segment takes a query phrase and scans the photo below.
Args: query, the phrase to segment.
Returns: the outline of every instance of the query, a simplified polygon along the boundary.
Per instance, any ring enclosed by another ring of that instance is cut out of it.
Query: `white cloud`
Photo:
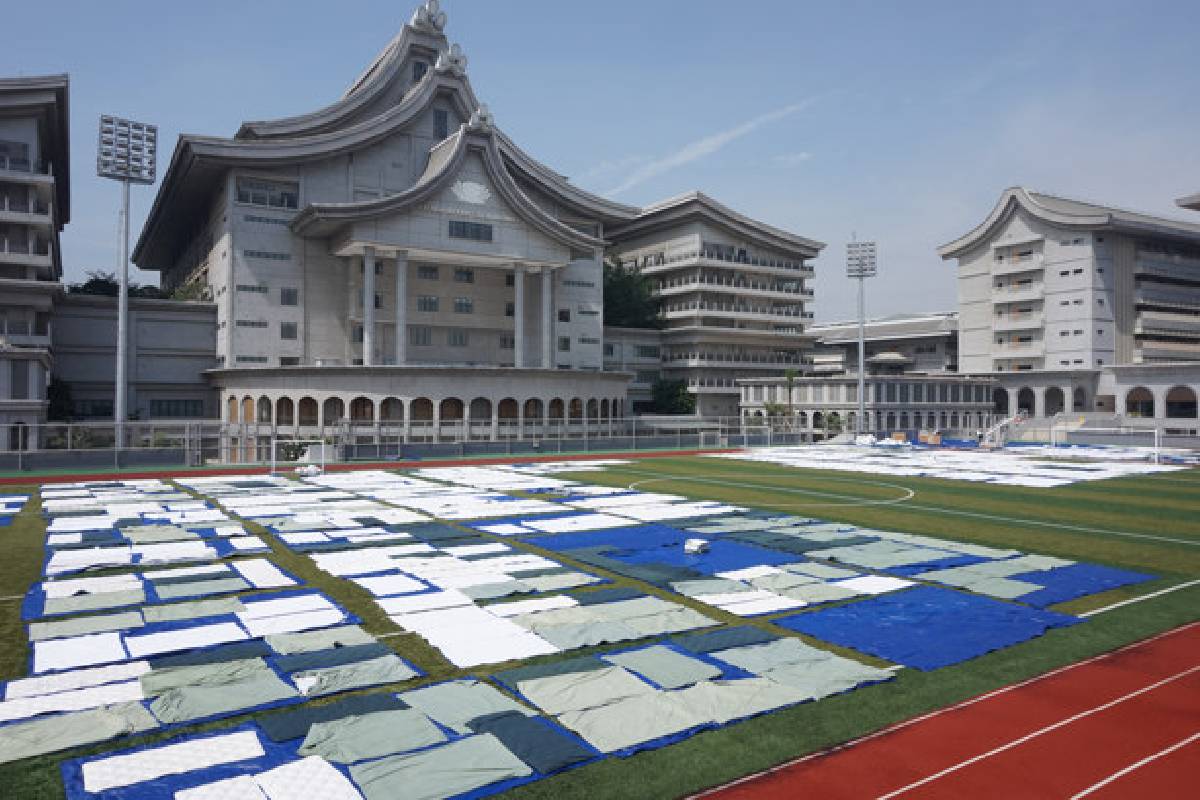
[[[669,155],[649,161],[637,168],[618,185],[606,194],[610,196],[618,195],[659,175],[714,154],[733,142],[752,133],[762,127],[790,116],[808,107],[814,101],[810,99],[799,103],[790,104],[755,117],[729,129],[703,137],[686,144]]]

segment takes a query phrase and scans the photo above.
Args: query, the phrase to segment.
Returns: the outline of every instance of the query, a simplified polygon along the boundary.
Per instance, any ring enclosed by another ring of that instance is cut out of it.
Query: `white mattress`
[[[33,671],[37,673],[75,668],[126,660],[128,656],[118,633],[110,632],[37,642],[33,643]]]
[[[168,775],[189,772],[221,764],[226,764],[262,757],[265,752],[256,733],[251,730],[189,740],[127,754],[96,758],[81,765],[84,790],[93,793],[153,780]]]

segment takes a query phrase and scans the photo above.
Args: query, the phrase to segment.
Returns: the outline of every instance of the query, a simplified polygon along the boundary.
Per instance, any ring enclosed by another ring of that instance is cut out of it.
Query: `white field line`
[[[936,513],[954,515],[1016,524],[1037,526],[1123,537],[1158,541],[1200,548],[1200,540],[1189,540],[1132,532],[1072,525],[1052,522],[1027,519],[916,504],[910,504],[905,507]],[[679,475],[670,473],[650,473],[624,469],[620,472],[648,475],[656,475],[656,479],[666,482],[671,481],[708,483],[725,486],[770,489],[774,491],[849,499],[855,499],[849,496],[815,490],[792,489],[778,486],[743,483],[726,479],[713,479]],[[878,501],[860,500],[855,503],[812,504],[808,506],[830,505],[863,506],[896,504],[907,500],[916,494],[914,490],[892,484],[867,481],[854,481],[858,483],[904,489],[912,494],[905,497]],[[640,481],[630,485],[632,488],[650,481]]]
[[[20,600],[24,599],[24,595],[14,595],[12,596],[0,597],[0,602],[5,601]]]
[[[880,796],[877,800],[888,800],[927,784],[998,754],[1005,752],[1046,734],[1085,718],[1109,709],[1161,687],[1200,671],[1200,664],[1180,672],[1105,703],[1086,710],[1039,729],[986,752],[972,757],[891,792]]]
[[[1138,761],[1114,773],[1103,780],[1096,783],[1071,797],[1070,800],[1078,800],[1089,795],[1139,768],[1188,745],[1200,738],[1200,731],[1177,743]]]
[[[1085,618],[1116,609],[1125,606],[1147,600],[1193,586],[1200,585],[1200,579],[1197,579],[1176,585],[1151,593],[1124,600],[1111,605],[1081,613],[1075,616]]]
[[[703,791],[690,796],[696,798],[706,797],[771,774],[783,771],[798,764],[818,759],[850,748],[957,710],[962,709],[1108,658],[1116,656],[1128,650],[1149,644],[1163,638],[1200,626],[1200,622],[1193,622],[1170,631],[1166,631],[1144,640],[1132,643],[1107,653],[1103,653],[1075,663],[1060,667],[1038,676],[991,691],[969,699],[889,726],[841,744],[802,756],[770,768]]]
[[[734,486],[744,488],[756,488],[795,494],[834,498],[849,501],[836,503],[801,503],[782,505],[777,507],[794,507],[799,508],[891,505],[906,502],[916,496],[916,491],[908,487],[884,482],[845,479],[845,482],[852,482],[857,485],[868,485],[899,490],[901,494],[897,497],[878,500],[870,500],[859,497],[828,492],[781,487],[775,485],[757,484],[733,481],[671,475],[662,478],[662,473],[651,473],[634,470],[621,470],[635,474],[656,476],[631,483],[627,488],[635,490],[644,485],[659,482],[688,482],[709,483],[724,486]]]

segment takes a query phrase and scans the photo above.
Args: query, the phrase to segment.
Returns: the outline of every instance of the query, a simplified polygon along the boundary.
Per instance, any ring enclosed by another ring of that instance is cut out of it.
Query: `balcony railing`
[[[50,242],[43,240],[35,240],[32,244],[27,237],[0,237],[0,253],[24,255],[50,256]]]
[[[755,306],[740,304],[715,303],[710,301],[694,301],[682,303],[668,304],[663,307],[665,313],[680,313],[692,311],[701,311],[725,313],[743,315],[751,314],[764,316],[798,318],[811,318],[811,312],[805,312],[799,309],[784,309],[767,306]]]
[[[766,282],[727,278],[709,275],[690,275],[671,279],[659,281],[657,290],[661,292],[674,288],[697,286],[712,286],[759,291],[763,291],[794,295],[801,298],[809,299],[813,298],[813,292],[798,285],[798,282]]]
[[[25,173],[46,174],[50,174],[49,170],[45,164],[33,162],[29,159],[10,156],[0,154],[0,171],[20,172]]]
[[[627,268],[646,269],[701,259],[748,266],[797,271],[811,274],[813,270],[812,266],[799,262],[746,255],[742,256],[713,248],[703,248],[696,250],[671,255],[659,254],[643,257],[639,259],[623,262]]]

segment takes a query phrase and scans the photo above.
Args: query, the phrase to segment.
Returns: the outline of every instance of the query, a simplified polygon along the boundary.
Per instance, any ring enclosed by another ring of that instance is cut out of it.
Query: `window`
[[[507,334],[501,334],[499,338],[499,345],[501,350],[511,350],[515,349],[515,340],[513,335]]]
[[[269,359],[265,356],[251,356],[239,355],[234,359],[238,363],[251,363],[266,364]]]
[[[1069,331],[1063,330],[1059,332],[1060,336],[1064,337],[1069,335]]]
[[[654,371],[637,371],[635,374],[634,382],[642,384],[652,384],[658,379],[658,373]]]
[[[473,299],[465,297],[456,297],[454,300],[454,313],[467,314],[473,313],[474,309]]]
[[[254,293],[259,293],[264,294],[268,293],[268,288],[264,286],[254,285],[237,285],[235,289],[239,292]]]
[[[579,315],[584,316],[599,316],[600,312],[594,308],[579,308],[578,311]]]
[[[364,342],[364,334],[363,325],[355,324],[352,329],[352,343],[360,344]]]
[[[515,287],[515,275],[510,273],[505,275],[505,287]]]
[[[281,219],[248,214],[243,216],[245,222],[269,225],[286,226],[290,224],[290,220],[286,219]]]
[[[470,222],[459,220],[449,220],[449,236],[453,238],[484,242],[493,242],[493,229],[491,224]]]
[[[298,337],[298,325],[294,322],[280,322],[280,337],[284,340],[296,340]]]
[[[565,279],[561,282],[563,286],[579,288],[595,288],[596,286],[595,282]]]
[[[515,302],[507,302],[505,308],[505,315],[508,317],[515,317]]]
[[[560,336],[558,339],[558,352],[569,352],[571,348],[571,342],[570,337]]]
[[[636,355],[640,358],[660,358],[660,347],[653,345],[636,345]]]
[[[473,269],[461,268],[456,268],[454,276],[454,280],[457,282],[470,284],[474,283],[475,274]]]
[[[423,312],[437,312],[439,309],[439,298],[435,296],[421,295],[417,297],[417,310]]]
[[[243,255],[248,258],[254,258],[266,260],[290,261],[292,257],[290,253],[250,250],[244,250]]]
[[[239,177],[236,184],[237,202],[275,208],[298,209],[298,184],[289,182],[281,182],[243,177]]]
[[[431,346],[431,328],[423,326],[415,326],[409,328],[409,344],[413,346]]]
[[[280,366],[299,366],[300,362],[299,357],[293,356],[285,356],[280,358]]]
[[[268,327],[268,323],[264,320],[237,320],[236,326],[240,328],[264,328]]]
[[[415,60],[412,65],[412,82],[416,83],[420,81],[428,71],[428,63],[420,60]]]
[[[417,272],[417,278],[425,280],[438,280],[439,276],[439,268],[436,266],[427,266],[423,265],[418,267]]]
[[[1059,272],[1060,277],[1065,277],[1069,276],[1070,272],[1069,270],[1063,270]]]
[[[1083,334],[1083,330],[1079,329],[1075,329],[1072,333],[1077,336]]]
[[[571,313],[569,309],[559,309],[557,313],[557,318],[559,322],[569,323],[571,319]]]
[[[1077,268],[1072,271],[1073,274],[1081,274],[1083,273],[1083,269],[1081,268]]]
[[[610,343],[604,345],[603,350],[603,355],[606,357],[611,357],[615,355],[615,346]]]
[[[298,289],[295,287],[280,287],[280,304],[283,306],[298,306]]]
[[[156,418],[195,418],[204,416],[204,404],[202,399],[151,399],[150,404],[150,416]]]
[[[381,294],[375,293],[373,298],[374,308],[378,310],[378,309],[382,309],[382,299]]]
[[[463,329],[451,329],[448,333],[448,344],[453,347],[466,347],[469,342],[469,335],[467,330]]]
[[[435,108],[433,114],[434,137],[439,140],[447,138],[449,131],[449,120],[448,113],[446,109]]]
[[[579,337],[579,344],[585,344],[592,345],[601,343],[599,339],[594,337],[585,337]]]

